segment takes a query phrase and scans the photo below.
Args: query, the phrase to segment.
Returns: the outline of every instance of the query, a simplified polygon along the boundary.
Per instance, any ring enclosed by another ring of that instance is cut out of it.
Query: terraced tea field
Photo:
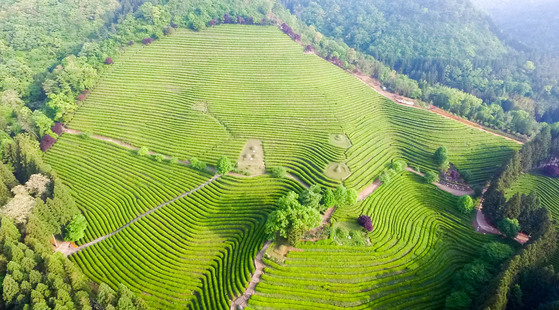
[[[449,148],[451,159],[459,168],[472,170],[475,184],[487,180],[518,145],[514,143],[428,112],[400,106],[389,101],[352,76],[312,54],[303,54],[303,49],[274,27],[228,25],[215,27],[199,32],[182,30],[144,47],[136,46],[129,49],[95,88],[69,124],[71,128],[120,139],[138,147],[146,146],[157,152],[185,159],[193,156],[213,163],[221,154],[237,159],[248,139],[262,140],[266,166],[285,166],[306,182],[333,185],[339,181],[324,176],[325,167],[334,162],[347,162],[352,173],[346,183],[359,190],[367,186],[393,157],[403,157],[414,166],[435,168],[431,154],[442,144]],[[328,143],[332,134],[347,134],[352,145],[349,149]]]
[[[542,206],[548,209],[552,215],[554,219],[559,219],[559,202],[556,197],[559,197],[559,179],[552,178],[536,173],[527,173],[520,176],[511,189],[507,193],[507,199],[515,193],[528,194],[534,191],[537,194],[541,201]],[[553,263],[557,269],[559,266],[559,251],[557,251],[553,258]],[[557,227],[559,230],[559,222]]]
[[[454,272],[474,257],[478,248],[493,237],[475,234],[470,225],[470,218],[456,213],[452,208],[457,198],[430,185],[425,184],[420,176],[407,172],[379,189],[359,205],[350,209],[341,209],[335,213],[338,225],[342,225],[347,220],[353,221],[362,212],[372,218],[375,228],[370,237],[371,246],[341,246],[324,243],[307,243],[301,246],[302,252],[290,252],[282,266],[270,260],[264,260],[270,267],[265,269],[263,280],[257,287],[249,302],[250,309],[332,309],[345,308],[368,309],[439,309],[444,307],[444,301],[450,289],[449,283]]]
[[[474,185],[483,184],[520,145],[429,112],[392,103],[346,72],[314,55],[303,53],[303,49],[274,27],[227,25],[196,32],[180,30],[147,46],[131,46],[115,63],[96,86],[67,126],[73,129],[124,141],[136,148],[144,146],[160,154],[186,159],[195,156],[213,165],[222,154],[236,161],[251,150],[244,147],[250,141],[263,153],[265,167],[283,166],[305,183],[336,187],[340,182],[359,191],[373,182],[392,159],[403,158],[414,168],[437,169],[432,154],[442,144],[449,149],[450,159],[458,168],[472,171]],[[70,256],[93,281],[116,285],[123,282],[155,308],[225,309],[246,287],[254,268],[252,261],[265,240],[264,223],[279,197],[290,190],[301,191],[303,186],[292,178],[276,179],[266,176],[243,177],[227,175],[212,180],[212,175],[166,161],[158,162],[111,143],[64,134],[45,157],[70,189],[89,224],[82,244],[124,228],[117,233]],[[370,247],[352,247],[305,243],[302,253],[292,252],[283,266],[271,263],[249,304],[254,307],[331,307],[338,305],[353,307],[405,308],[415,304],[430,308],[440,307],[448,290],[452,272],[471,259],[477,247],[489,238],[474,233],[467,219],[450,208],[457,198],[420,182],[419,177],[407,173],[381,188],[355,208],[339,209],[333,216],[340,221],[353,221],[362,211],[372,216],[375,229]],[[348,168],[350,174],[344,181],[324,174],[327,166]],[[138,219],[139,215],[164,204],[161,208]],[[419,289],[410,290],[409,283],[419,283]],[[262,170],[259,157],[255,170]],[[349,139],[331,140],[338,135]],[[197,190],[179,199],[193,189]]]

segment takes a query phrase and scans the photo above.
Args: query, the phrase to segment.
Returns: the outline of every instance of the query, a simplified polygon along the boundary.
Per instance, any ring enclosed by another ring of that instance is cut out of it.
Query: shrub
[[[177,164],[179,160],[178,159],[176,156],[172,156],[169,160],[170,163],[173,164]]]
[[[217,20],[215,18],[213,19],[208,22],[209,26],[215,26],[217,24]]]
[[[559,167],[554,165],[549,165],[545,167],[544,168],[544,172],[547,176],[555,178],[558,178],[559,176]]]
[[[78,95],[77,99],[80,101],[84,101],[86,99],[86,95],[85,94],[82,94]]]
[[[40,149],[44,152],[48,151],[56,141],[57,140],[48,134],[45,134],[40,144]]]
[[[128,45],[133,45],[134,43],[134,41],[130,40],[128,43]]]
[[[469,182],[472,180],[473,176],[471,172],[472,171],[466,170],[461,170],[460,173],[464,181]]]
[[[81,138],[84,139],[88,139],[92,137],[92,133],[88,131],[84,131],[86,132],[82,132],[80,135]]]
[[[151,44],[154,40],[153,38],[149,37],[147,38],[142,39],[143,44],[146,45]]]
[[[52,132],[58,135],[59,137],[63,132],[63,128],[64,126],[60,123],[59,122],[57,123],[51,128]]]
[[[474,208],[474,202],[472,198],[468,195],[464,195],[459,198],[457,202],[457,209],[461,212],[465,214],[469,214]]]
[[[433,171],[427,171],[424,176],[425,181],[428,183],[434,183],[439,181],[439,174]]]
[[[434,153],[435,160],[438,165],[442,167],[444,163],[449,161],[448,156],[448,150],[446,147],[442,146]]]
[[[205,162],[201,161],[195,157],[192,157],[189,162],[190,162],[190,166],[193,168],[201,171],[205,169],[207,165]]]
[[[148,155],[149,151],[149,148],[145,146],[141,147],[137,152],[137,154],[141,156],[145,156]]]
[[[179,25],[173,22],[171,22],[170,25],[172,28],[177,28],[178,26]]]
[[[162,162],[165,158],[165,156],[161,154],[156,154],[155,156],[154,154],[154,159],[158,162]]]
[[[280,166],[276,167],[271,168],[271,175],[276,178],[283,178],[286,176],[287,172],[285,168]]]
[[[114,63],[112,58],[111,57],[107,57],[105,60],[105,64],[110,65]]]
[[[360,215],[357,220],[358,224],[362,226],[364,228],[369,232],[371,232],[373,229],[372,221],[370,217],[366,215]]]
[[[233,19],[227,14],[225,14],[223,18],[225,24],[230,24],[234,23]]]

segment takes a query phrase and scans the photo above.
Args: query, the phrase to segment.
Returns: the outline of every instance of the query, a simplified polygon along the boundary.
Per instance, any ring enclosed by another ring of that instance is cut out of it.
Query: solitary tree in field
[[[154,159],[158,162],[163,162],[163,161],[165,158],[165,156],[161,154],[156,154],[154,157]]]
[[[105,64],[110,65],[112,65],[114,63],[112,58],[111,57],[107,57],[105,61]]]
[[[434,183],[439,181],[439,177],[438,173],[437,173],[433,171],[429,171],[425,173],[424,178],[427,183]]]
[[[82,214],[78,214],[73,217],[71,222],[66,226],[64,239],[67,241],[76,241],[82,239],[85,235],[85,230],[87,227],[87,222],[85,218]]]
[[[223,175],[228,173],[232,168],[232,164],[229,158],[223,156],[218,160],[217,167],[217,173]]]
[[[371,232],[373,229],[372,221],[370,217],[366,215],[360,215],[357,220],[359,225],[360,225],[368,231]]]
[[[190,160],[190,166],[193,168],[201,171],[205,169],[207,165],[206,164],[205,162],[201,161],[197,158],[196,157],[192,157]]]
[[[457,202],[457,209],[461,212],[465,214],[470,214],[471,212],[474,208],[474,202],[472,198],[468,195],[464,195],[459,198]]]

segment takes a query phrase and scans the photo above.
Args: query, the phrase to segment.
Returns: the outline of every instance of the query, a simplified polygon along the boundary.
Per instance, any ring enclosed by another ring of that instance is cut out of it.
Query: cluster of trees
[[[423,100],[444,108],[456,114],[492,127],[527,136],[534,136],[538,131],[537,120],[551,123],[559,122],[559,113],[553,113],[559,94],[557,73],[549,68],[559,68],[559,61],[555,61],[534,53],[522,53],[506,46],[492,31],[484,16],[469,4],[458,1],[447,1],[444,5],[414,1],[378,1],[374,3],[363,0],[344,1],[340,0],[317,1],[305,0],[281,0],[286,7],[314,31],[317,35],[311,36],[302,33],[303,42],[307,38],[317,51],[330,59],[335,56],[349,69],[357,69],[378,79],[389,89],[402,95]],[[450,42],[439,38],[451,38]],[[322,33],[334,39],[327,39]]]
[[[480,256],[472,261],[456,272],[453,278],[453,288],[450,295],[446,298],[445,309],[452,310],[463,310],[475,308],[476,304],[479,303],[478,298],[480,294],[498,272],[501,265],[515,253],[512,248],[506,244],[495,242],[484,244],[480,252]]]
[[[329,188],[323,189],[318,185],[314,185],[299,194],[292,191],[278,200],[278,208],[269,214],[265,227],[265,232],[274,239],[279,236],[285,238],[292,245],[296,246],[305,232],[319,226],[322,220],[321,215],[325,210],[334,206],[349,206],[355,204],[358,199],[358,193],[353,189],[346,189],[342,184],[334,191]]]
[[[504,194],[521,174],[537,167],[551,157],[556,157],[559,153],[559,131],[556,127],[546,126],[534,139],[524,145],[522,149],[513,156],[493,180],[485,195],[484,206],[483,210],[490,222],[499,226],[507,236],[514,237],[519,230],[530,234],[530,239],[521,251],[510,259],[491,282],[489,288],[484,294],[484,308],[503,309],[509,304],[516,304],[523,298],[517,297],[522,295],[521,286],[513,286],[514,282],[518,279],[518,275],[531,269],[538,268],[548,257],[554,253],[557,246],[557,234],[552,220],[548,210],[541,207],[538,197],[533,193],[529,195],[515,195],[507,201]],[[511,296],[516,296],[514,301]]]

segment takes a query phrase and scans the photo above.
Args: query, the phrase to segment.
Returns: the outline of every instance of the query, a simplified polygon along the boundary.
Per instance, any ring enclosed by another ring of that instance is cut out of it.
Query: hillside
[[[526,46],[526,48],[535,49],[559,56],[559,39],[556,34],[556,31],[559,27],[559,7],[555,1],[549,0],[529,0],[517,1],[505,0],[483,1],[475,0],[474,3],[479,7],[483,9],[490,15],[497,26],[505,35],[517,41]]]
[[[266,239],[263,229],[266,217],[275,207],[276,199],[290,190],[300,191],[306,186],[314,184],[335,188],[342,181],[360,192],[380,176],[393,159],[404,158],[412,166],[423,170],[438,169],[432,154],[441,144],[448,147],[451,160],[459,169],[471,171],[473,185],[482,185],[520,145],[513,142],[424,110],[398,105],[384,98],[353,76],[303,49],[273,26],[220,25],[197,32],[179,29],[175,33],[145,46],[130,46],[90,93],[68,125],[72,129],[93,134],[80,137],[65,132],[45,157],[70,189],[89,223],[83,243],[102,238],[70,257],[93,281],[112,284],[124,283],[152,306],[158,308],[186,307],[214,309],[229,308],[230,301],[243,292],[254,269],[252,261]],[[434,295],[424,290],[407,298],[410,303],[429,297],[435,298],[426,307],[436,308],[444,303],[451,277],[440,269],[441,261],[450,269],[459,269],[474,255],[472,246],[493,240],[473,232],[468,218],[450,211],[457,198],[422,183],[420,178],[406,174],[397,177],[389,187],[383,185],[379,195],[406,197],[405,205],[414,206],[417,217],[428,219],[428,224],[400,230],[402,211],[393,222],[381,214],[400,205],[380,206],[376,194],[351,208],[336,210],[334,217],[350,221],[363,212],[374,216],[378,229],[372,237],[373,246],[354,250],[376,253],[390,261],[399,261],[393,273],[387,273],[382,280],[372,277],[359,287],[346,284],[348,293],[367,288],[361,295],[374,297],[385,281],[401,281],[412,275],[419,284],[427,281],[440,290]],[[275,178],[257,173],[249,176],[233,175],[211,177],[210,171],[202,172],[174,163],[145,158],[116,144],[128,143],[136,148],[147,147],[155,153],[187,160],[196,157],[213,164],[223,155],[243,163],[247,141],[261,140],[265,167],[284,166],[294,178]],[[261,289],[258,285],[254,305],[261,304],[268,277],[265,271]],[[328,246],[333,256],[346,257],[347,247]],[[426,271],[414,270],[424,259]],[[114,142],[97,141],[97,135],[105,136]],[[411,193],[432,192],[426,199]],[[420,231],[429,231],[424,239],[415,234]],[[462,241],[450,246],[446,239]],[[384,291],[390,299],[400,296]],[[124,228],[104,239],[105,234]],[[456,259],[447,265],[447,256]],[[143,213],[163,203],[153,212]],[[139,216],[129,227],[125,224]],[[404,270],[413,270],[408,274],[400,275]]]

